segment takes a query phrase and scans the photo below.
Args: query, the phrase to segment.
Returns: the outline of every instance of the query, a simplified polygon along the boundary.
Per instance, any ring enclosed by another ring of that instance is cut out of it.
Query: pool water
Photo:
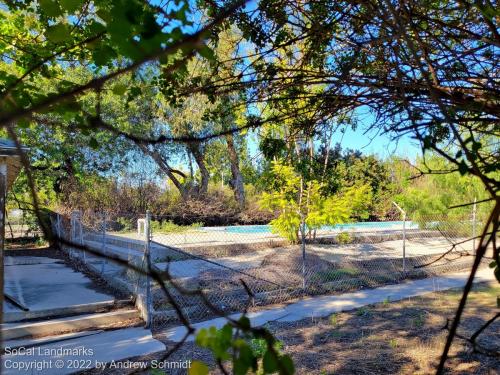
[[[334,230],[338,231],[347,230],[366,230],[371,228],[382,229],[402,229],[403,221],[389,221],[385,222],[358,222],[343,224],[321,226],[321,230]],[[211,230],[224,231],[230,233],[244,233],[248,234],[271,233],[271,229],[270,225],[244,225],[242,226],[231,226],[212,228],[203,228],[207,230]],[[417,228],[417,224],[410,221],[406,221],[406,228],[410,229],[413,228]]]

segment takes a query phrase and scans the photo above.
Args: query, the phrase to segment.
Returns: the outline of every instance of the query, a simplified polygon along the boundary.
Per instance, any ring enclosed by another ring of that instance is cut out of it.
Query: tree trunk
[[[193,166],[192,155],[190,151],[188,149],[187,152],[189,163],[189,167],[190,177],[192,181],[194,178],[194,173]]]
[[[200,185],[199,190],[199,196],[204,196],[208,193],[209,173],[206,167],[204,156],[200,148],[200,144],[189,143],[188,147],[191,152],[200,171],[201,177]]]
[[[138,144],[139,148],[146,154],[153,158],[153,159],[157,164],[161,171],[164,172],[178,190],[183,200],[187,200],[189,197],[189,191],[185,187],[174,174],[177,174],[185,178],[186,176],[180,171],[173,169],[169,166],[167,162],[161,155],[158,151],[152,150],[142,144]]]
[[[244,189],[243,178],[239,166],[239,159],[234,143],[233,134],[227,134],[226,139],[230,162],[232,178],[231,183],[235,198],[240,208],[244,208],[245,202],[245,193]]]

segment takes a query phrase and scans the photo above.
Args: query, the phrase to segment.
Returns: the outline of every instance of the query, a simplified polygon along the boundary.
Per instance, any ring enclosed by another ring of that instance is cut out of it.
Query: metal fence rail
[[[103,255],[114,254],[145,271],[154,270],[163,274],[169,293],[192,321],[205,319],[213,313],[204,300],[226,313],[241,311],[245,308],[257,309],[261,306],[278,303],[308,295],[339,293],[401,282],[406,279],[430,277],[471,268],[474,252],[474,235],[479,232],[482,223],[472,214],[465,217],[452,217],[445,215],[424,215],[409,217],[403,211],[401,220],[366,223],[353,223],[337,226],[325,226],[305,238],[304,247],[299,244],[291,244],[277,235],[267,226],[242,226],[205,228],[197,224],[189,226],[178,226],[170,222],[168,217],[146,215],[129,219],[139,227],[124,233],[108,232],[116,218],[101,214],[87,215],[75,214],[69,219],[60,215],[55,222],[56,229],[76,243],[100,250]],[[168,298],[158,284],[142,273],[138,273],[100,257],[72,249],[68,249],[70,255],[94,270],[115,286],[129,290],[134,295],[145,320],[158,332],[177,321],[177,316]],[[84,217],[93,217],[93,223],[81,224]]]

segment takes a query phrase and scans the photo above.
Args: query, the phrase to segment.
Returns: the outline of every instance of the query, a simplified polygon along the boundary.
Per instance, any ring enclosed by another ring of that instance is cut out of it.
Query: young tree
[[[334,225],[348,222],[354,217],[366,218],[368,214],[368,204],[371,200],[371,188],[367,185],[357,185],[346,189],[334,195],[324,196],[321,191],[321,183],[315,179],[307,181],[291,167],[280,162],[272,162],[272,172],[275,180],[272,192],[264,192],[261,201],[262,208],[279,212],[279,216],[270,222],[271,227],[274,231],[292,242],[297,243],[300,239],[304,240],[308,230],[310,237],[312,232],[326,225]]]

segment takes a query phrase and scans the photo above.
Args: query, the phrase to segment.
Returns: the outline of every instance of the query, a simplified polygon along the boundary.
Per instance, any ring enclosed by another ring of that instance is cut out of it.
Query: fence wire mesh
[[[141,315],[147,323],[150,319],[150,308],[148,304],[148,296],[151,289],[149,285],[150,279],[148,275],[148,261],[146,247],[149,243],[145,236],[141,240],[117,236],[117,230],[123,227],[124,217],[127,223],[133,223],[139,220],[144,220],[144,216],[105,213],[85,212],[76,211],[68,215],[58,214],[52,217],[52,227],[57,236],[71,244],[62,244],[61,246],[71,260],[76,262],[105,281],[109,286],[125,297],[133,298]]]
[[[474,237],[482,228],[481,222],[470,215],[463,217],[450,217],[446,215],[415,215],[404,220],[352,223],[333,226],[325,225],[315,232],[308,233],[304,246],[291,243],[273,232],[270,226],[256,226],[204,227],[197,223],[180,226],[173,223],[169,217],[154,216],[149,220],[148,215],[123,218],[100,214],[87,215],[94,222],[86,224],[84,215],[59,218],[59,227],[75,241],[106,254],[112,254],[146,271],[149,263],[152,269],[164,275],[166,288],[186,315],[193,321],[205,319],[214,314],[204,299],[225,313],[238,312],[246,308],[257,309],[265,305],[280,303],[308,295],[333,294],[397,283],[407,279],[424,278],[469,269],[474,255]],[[177,314],[161,287],[146,276],[103,258],[80,252],[79,258],[113,285],[126,290],[136,298],[137,304],[144,317],[157,332],[177,322]],[[135,229],[130,225],[118,232],[119,222],[134,223]],[[84,224],[79,226],[78,220],[82,220]]]
[[[162,270],[167,269],[174,282],[189,290],[201,290],[209,301],[225,312],[239,311],[249,303],[251,308],[285,301],[305,295],[338,293],[399,282],[409,278],[423,278],[468,269],[473,262],[474,246],[472,237],[480,224],[469,217],[451,218],[444,215],[421,215],[407,220],[346,224],[334,226],[325,225],[314,233],[307,236],[304,255],[301,245],[288,244],[286,240],[273,233],[269,226],[241,226],[204,228],[195,226],[179,228],[180,233],[169,228],[168,217],[156,217],[152,239],[153,243],[164,245],[172,253],[168,261],[156,261],[155,266]],[[194,320],[206,318],[210,311],[197,296],[176,295],[188,315]],[[158,329],[168,325],[172,316],[169,304],[158,290],[154,296],[154,326]]]

